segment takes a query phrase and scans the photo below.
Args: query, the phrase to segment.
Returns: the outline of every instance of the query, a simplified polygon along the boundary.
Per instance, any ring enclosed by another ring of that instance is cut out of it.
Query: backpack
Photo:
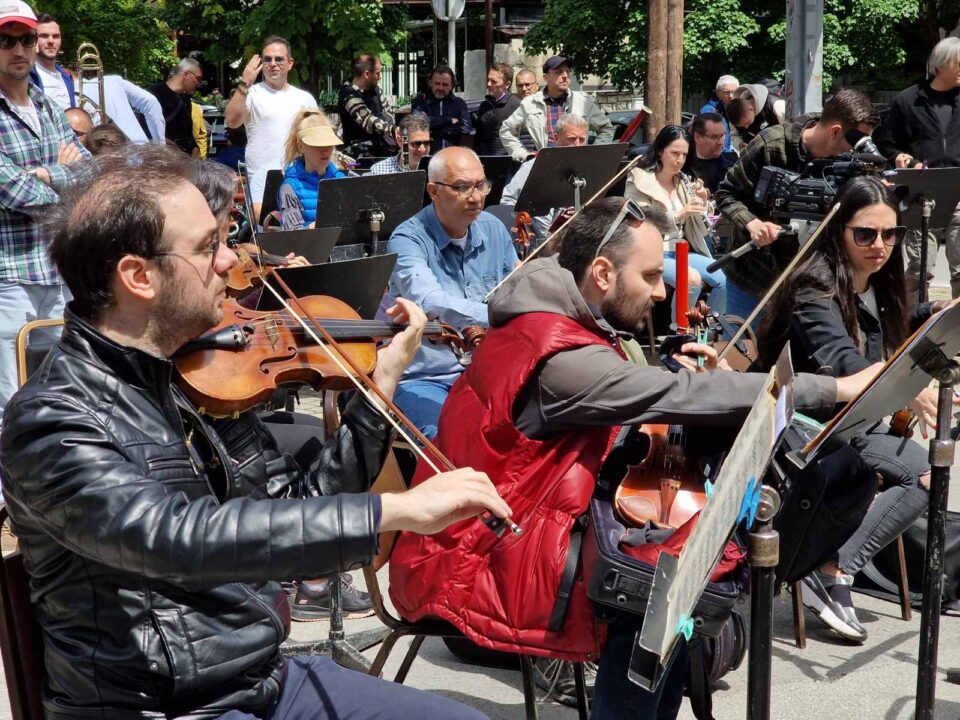
[[[769,92],[769,96],[778,99],[784,97],[784,89],[782,84],[777,80],[770,78],[764,78],[757,81],[757,84],[761,84],[767,88]]]

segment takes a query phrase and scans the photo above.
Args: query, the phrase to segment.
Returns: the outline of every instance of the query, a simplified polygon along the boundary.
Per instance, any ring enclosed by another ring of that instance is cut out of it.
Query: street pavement
[[[807,647],[803,651],[795,648],[789,595],[782,595],[776,602],[772,664],[772,696],[770,717],[776,720],[904,720],[914,717],[919,647],[920,613],[915,611],[911,622],[900,619],[899,606],[857,594],[855,598],[859,616],[870,637],[863,646],[852,646],[832,635],[807,611]],[[406,681],[408,685],[441,694],[482,710],[495,720],[524,718],[524,710],[519,671],[474,667],[459,662],[438,639],[426,639]],[[960,668],[960,614],[941,618],[935,717],[939,720],[960,720],[960,685],[947,680],[948,671]],[[747,717],[747,659],[740,668],[723,679],[714,694],[714,715],[719,720]],[[329,630],[327,622],[293,623],[290,641],[300,643],[324,641]],[[573,720],[577,711],[548,701],[538,706],[542,720]],[[394,648],[383,675],[392,678],[410,642],[402,638]],[[382,627],[375,617],[345,622],[347,635]],[[933,297],[945,297],[946,275],[941,251]],[[960,511],[960,486],[952,486],[949,508]],[[0,701],[0,720],[13,720],[6,700]],[[680,720],[693,720],[689,704],[685,701]],[[387,570],[380,571],[380,583],[387,588]],[[363,586],[362,573],[354,573],[357,584]],[[363,653],[371,661],[377,647]]]

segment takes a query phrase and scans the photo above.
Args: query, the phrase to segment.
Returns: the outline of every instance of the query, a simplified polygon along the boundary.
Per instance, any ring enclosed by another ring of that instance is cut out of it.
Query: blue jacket
[[[67,89],[69,96],[71,108],[77,107],[73,76],[58,64],[55,64],[55,68],[61,76]],[[34,67],[31,71],[30,77],[33,83],[43,89],[42,81],[38,70]]]
[[[710,97],[708,102],[700,109],[700,113],[716,113],[721,115],[723,124],[725,129],[725,137],[724,152],[732,150],[731,136],[729,124],[724,107],[717,96],[715,94]]]
[[[315,222],[318,199],[318,191],[320,180],[342,178],[346,175],[331,161],[322,177],[317,173],[307,171],[302,157],[297,157],[286,169],[284,175],[284,183],[289,185],[295,192],[302,206],[302,213],[305,226]]]

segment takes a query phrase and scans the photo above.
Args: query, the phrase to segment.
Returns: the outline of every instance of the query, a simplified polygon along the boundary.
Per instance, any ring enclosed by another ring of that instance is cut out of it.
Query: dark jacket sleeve
[[[876,142],[881,153],[893,164],[898,153],[912,153],[912,143],[909,133],[909,120],[905,111],[906,100],[904,95],[900,94],[893,99],[888,112],[876,134]]]
[[[843,324],[839,307],[833,299],[817,299],[813,300],[801,300],[795,305],[790,317],[791,352],[793,353],[795,366],[808,369],[812,372],[837,377],[844,377],[857,373],[873,364],[859,350]]]
[[[197,481],[170,481],[171,469],[145,472],[124,450],[123,444],[99,416],[57,394],[36,394],[22,400],[10,426],[4,427],[2,455],[6,495],[20,516],[65,547],[96,562],[123,571],[180,584],[221,584],[231,582],[256,582],[289,577],[318,577],[371,562],[376,546],[375,500],[370,494],[341,494],[331,497],[284,498],[240,497],[221,503],[210,493],[187,495]],[[366,459],[370,465],[364,473],[372,472],[373,458]],[[189,469],[177,471],[189,477]]]
[[[756,183],[766,162],[765,143],[763,137],[759,136],[742,151],[739,159],[726,174],[720,184],[716,196],[716,207],[721,214],[730,219],[738,232],[735,235],[733,248],[739,247],[749,239],[744,235],[743,230],[748,223],[757,218],[755,213],[753,200]]]

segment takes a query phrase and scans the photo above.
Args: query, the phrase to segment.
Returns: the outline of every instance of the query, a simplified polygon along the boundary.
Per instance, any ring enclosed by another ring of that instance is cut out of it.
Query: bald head
[[[428,167],[428,178],[430,182],[453,182],[449,179],[460,173],[473,173],[478,170],[482,175],[483,171],[479,158],[473,150],[466,148],[454,146],[443,149],[433,156]]]
[[[88,136],[93,127],[92,119],[89,113],[85,110],[81,108],[71,108],[65,111],[65,115],[71,128],[79,141],[86,146],[88,143]]]
[[[428,168],[429,181],[427,187],[428,192],[432,200],[437,216],[445,230],[451,238],[460,238],[466,235],[469,225],[480,216],[489,187],[485,186],[486,180],[484,169],[477,155],[470,149],[459,147],[450,147],[442,150],[433,157]]]

